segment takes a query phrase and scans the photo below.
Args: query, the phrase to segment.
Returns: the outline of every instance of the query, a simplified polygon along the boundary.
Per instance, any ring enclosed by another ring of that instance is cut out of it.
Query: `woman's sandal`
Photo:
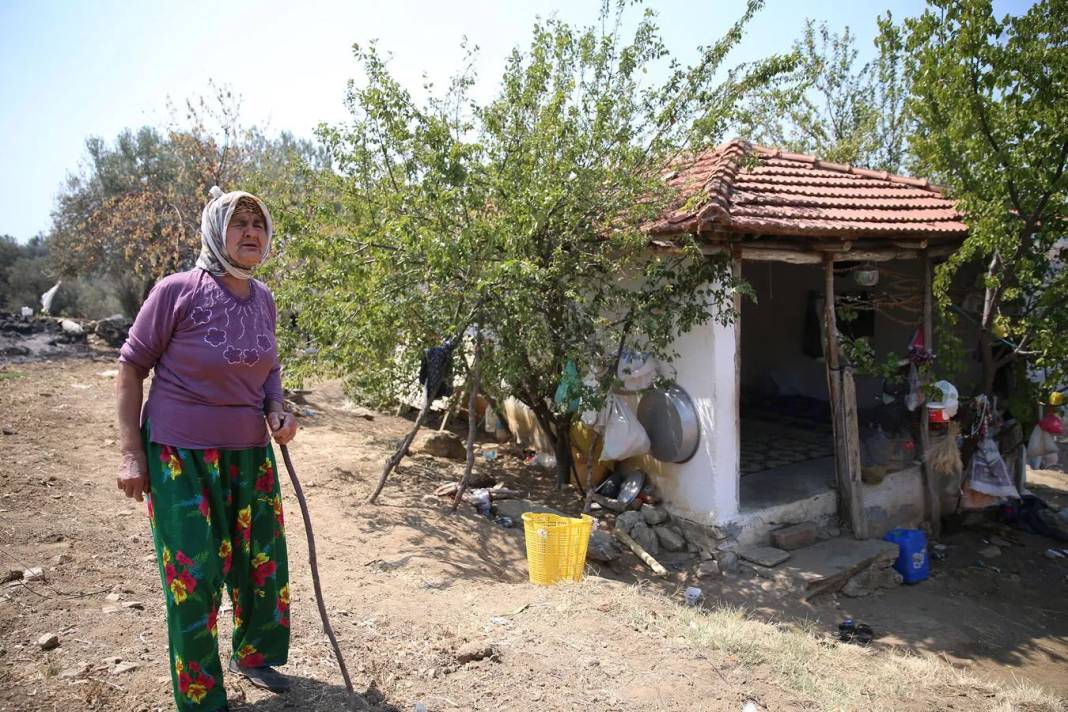
[[[230,672],[239,674],[247,678],[252,685],[276,693],[281,694],[289,691],[291,685],[288,677],[268,666],[258,667],[240,667],[235,660],[231,659],[228,667]]]

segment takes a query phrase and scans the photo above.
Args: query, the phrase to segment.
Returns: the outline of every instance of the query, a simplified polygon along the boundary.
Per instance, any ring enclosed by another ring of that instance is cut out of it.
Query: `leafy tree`
[[[755,142],[817,156],[825,160],[897,172],[901,171],[905,161],[908,120],[904,107],[909,87],[902,71],[903,51],[900,35],[888,16],[877,19],[881,31],[875,42],[877,51],[875,59],[859,64],[855,36],[847,26],[841,33],[833,33],[826,23],[806,22],[802,37],[794,43],[793,50],[799,61],[797,69],[754,91],[747,99],[738,124],[741,133]]]
[[[603,399],[621,343],[669,359],[674,336],[711,317],[728,320],[735,284],[727,263],[705,258],[692,240],[681,240],[676,253],[652,254],[643,225],[663,212],[674,198],[661,179],[671,161],[711,145],[723,135],[738,97],[789,67],[781,57],[731,71],[719,82],[717,72],[761,3],[754,1],[723,38],[701,50],[697,63],[686,67],[669,58],[651,11],[646,11],[628,40],[623,38],[624,4],[604,4],[599,28],[576,28],[556,19],[536,22],[528,48],[511,53],[496,98],[480,106],[467,94],[474,81],[474,53],[442,94],[429,85],[421,102],[393,78],[375,45],[354,48],[367,82],[348,90],[351,123],[320,129],[337,172],[325,177],[320,189],[335,202],[306,233],[289,241],[284,258],[290,279],[279,287],[282,304],[307,305],[297,318],[298,332],[309,339],[301,364],[304,374],[328,368],[348,375],[360,396],[390,401],[410,382],[422,350],[476,322],[487,337],[482,376],[495,396],[514,395],[529,405],[556,445],[559,484],[570,476],[569,428],[574,414],[552,402],[566,362],[603,372],[601,387],[585,395],[588,403]],[[651,84],[647,72],[666,63],[666,79]]]
[[[918,125],[909,142],[921,172],[946,184],[967,218],[970,233],[962,249],[938,270],[936,288],[948,317],[952,317],[949,290],[951,280],[965,264],[983,264],[984,271],[979,284],[984,299],[974,318],[980,326],[979,351],[983,366],[981,392],[992,393],[997,370],[1019,359],[1049,370],[1063,383],[1068,357],[1068,270],[1064,270],[1066,215],[1066,167],[1068,159],[1068,5],[1060,0],[1041,0],[1021,15],[995,19],[990,0],[928,0],[928,10],[891,31],[904,33],[906,52],[906,73],[913,89],[907,105]]]
[[[185,116],[179,119],[173,107],[171,123],[162,130],[152,127],[123,131],[111,145],[96,136],[86,142],[88,161],[84,171],[69,178],[58,199],[53,216],[52,253],[59,269],[66,275],[104,275],[117,285],[124,311],[133,316],[153,283],[167,274],[192,267],[200,250],[200,213],[211,185],[219,185],[228,190],[253,184],[279,186],[294,155],[314,155],[311,145],[286,135],[271,140],[255,129],[242,127],[239,120],[240,103],[229,91],[219,89],[213,98],[185,102]]]

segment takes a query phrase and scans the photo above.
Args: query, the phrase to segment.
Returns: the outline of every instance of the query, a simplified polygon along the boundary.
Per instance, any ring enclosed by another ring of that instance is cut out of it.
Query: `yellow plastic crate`
[[[547,513],[526,512],[523,517],[530,582],[540,585],[551,585],[563,580],[580,581],[583,577],[587,552],[593,521],[592,517],[584,514],[581,519],[569,518]]]

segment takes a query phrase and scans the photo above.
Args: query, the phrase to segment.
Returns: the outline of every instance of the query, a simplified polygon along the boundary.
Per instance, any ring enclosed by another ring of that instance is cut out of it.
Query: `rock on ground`
[[[60,641],[58,635],[50,633],[46,633],[39,637],[37,644],[43,650],[51,650],[59,646]]]
[[[717,554],[716,560],[721,571],[725,573],[733,573],[737,571],[739,567],[739,559],[737,554],[733,551],[722,551]]]
[[[633,529],[636,524],[643,521],[643,517],[640,512],[631,510],[624,512],[617,517],[616,522],[616,527],[628,534],[632,534]]]
[[[599,562],[606,563],[613,561],[619,557],[619,550],[616,548],[613,537],[608,533],[599,529],[592,529],[587,554],[588,559]]]
[[[708,560],[702,561],[697,570],[698,577],[703,578],[718,576],[722,573],[719,564],[715,559],[710,559]]]
[[[460,647],[456,653],[456,659],[461,665],[491,657],[495,654],[495,650],[492,645],[484,642],[469,642]]]
[[[420,453],[455,460],[466,460],[466,447],[464,442],[454,433],[423,430],[415,438],[410,448],[411,453]]]
[[[661,526],[654,529],[661,546],[668,551],[674,552],[683,551],[686,547],[686,541],[682,536],[670,528]]]
[[[669,517],[668,513],[664,509],[648,504],[644,504],[641,508],[640,512],[646,524],[653,526],[665,523]]]
[[[773,567],[779,565],[791,557],[788,552],[772,547],[762,547],[759,546],[742,549],[737,554],[742,558],[763,567]]]
[[[659,552],[659,539],[654,529],[650,527],[643,521],[635,524],[630,533],[633,539],[650,555],[655,557]]]

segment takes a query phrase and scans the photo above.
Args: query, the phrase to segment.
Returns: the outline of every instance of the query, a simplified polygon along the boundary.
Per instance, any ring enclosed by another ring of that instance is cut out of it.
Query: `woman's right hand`
[[[117,480],[118,488],[126,493],[127,497],[135,498],[139,502],[143,501],[143,495],[149,493],[149,482],[146,456],[142,448],[134,450],[123,450],[121,463],[119,467]]]

